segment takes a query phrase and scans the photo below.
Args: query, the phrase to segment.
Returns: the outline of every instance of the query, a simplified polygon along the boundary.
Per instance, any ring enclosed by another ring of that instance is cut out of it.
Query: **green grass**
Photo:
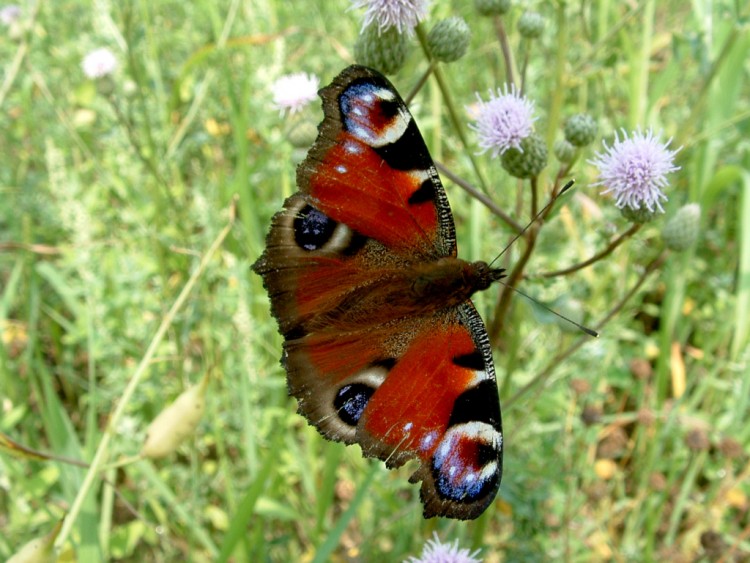
[[[199,2],[43,2],[26,4],[21,25],[0,28],[0,276],[0,432],[18,445],[55,456],[47,461],[0,445],[0,560],[64,521],[57,543],[63,560],[246,561],[401,560],[418,552],[433,532],[466,548],[480,548],[487,561],[732,559],[750,554],[750,428],[747,424],[750,401],[750,159],[749,11],[734,2],[538,2],[547,25],[539,41],[523,43],[514,27],[523,10],[516,5],[503,20],[518,67],[527,50],[526,92],[539,108],[538,132],[552,145],[567,117],[584,110],[598,119],[599,135],[572,166],[578,189],[558,203],[543,229],[518,288],[593,327],[603,323],[601,339],[590,340],[514,295],[494,352],[506,434],[505,473],[498,499],[478,521],[422,520],[417,487],[408,483],[411,467],[389,472],[381,462],[362,459],[358,448],[327,442],[297,414],[278,361],[281,345],[260,279],[248,269],[261,252],[270,218],[294,188],[294,169],[301,156],[286,139],[292,121],[271,107],[270,83],[287,72],[312,72],[325,84],[351,61],[361,16],[345,2]],[[512,179],[490,155],[479,155],[463,108],[502,83],[505,69],[494,24],[474,12],[472,2],[434,2],[424,30],[443,17],[461,15],[474,32],[467,56],[437,69],[410,106],[434,157],[522,224],[528,222],[529,183]],[[631,226],[592,183],[596,172],[587,162],[616,129],[652,126],[681,146],[665,212],[596,264],[562,277],[537,276],[586,260]],[[211,374],[205,415],[193,437],[166,460],[135,459],[151,419],[206,372]],[[512,235],[504,222],[444,176],[464,258],[492,259]],[[676,210],[689,201],[702,205],[700,237],[694,249],[662,256],[661,228]],[[90,81],[81,72],[82,56],[101,45],[114,50],[121,65],[111,79]],[[429,66],[416,38],[405,67],[391,79],[405,96]],[[495,288],[475,300],[487,324],[497,327]],[[560,164],[552,157],[537,181],[543,202]],[[511,269],[525,251],[522,240],[505,256]],[[312,103],[298,119],[320,121],[320,105]]]

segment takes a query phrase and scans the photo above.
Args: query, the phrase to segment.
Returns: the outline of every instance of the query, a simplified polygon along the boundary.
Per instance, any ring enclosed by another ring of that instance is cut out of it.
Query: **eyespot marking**
[[[317,250],[324,246],[332,237],[336,229],[337,223],[318,210],[309,205],[305,205],[297,214],[294,219],[293,226],[295,241],[300,248],[309,251]]]
[[[502,442],[501,435],[491,427],[483,423],[473,422],[449,429],[444,436],[439,447],[432,460],[432,472],[438,494],[443,498],[453,501],[470,503],[485,498],[490,498],[489,493],[496,490],[499,485],[501,474],[501,454]]]
[[[365,408],[371,397],[376,392],[374,388],[362,383],[354,383],[345,385],[338,391],[334,399],[334,408],[338,414],[339,418],[346,424],[350,426],[356,426],[363,413]]]

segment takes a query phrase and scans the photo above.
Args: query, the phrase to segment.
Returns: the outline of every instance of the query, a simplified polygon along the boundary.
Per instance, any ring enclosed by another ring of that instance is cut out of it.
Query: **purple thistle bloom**
[[[353,8],[366,8],[363,29],[376,22],[380,33],[394,26],[401,33],[411,34],[414,27],[426,16],[429,5],[429,0],[352,0]]]
[[[405,563],[481,563],[481,560],[476,558],[479,554],[479,549],[472,553],[467,549],[459,549],[457,540],[451,543],[441,543],[435,531],[432,539],[427,541],[419,558],[411,557]]]
[[[597,153],[594,158],[587,162],[599,168],[599,180],[592,185],[607,187],[601,194],[612,193],[615,198],[615,205],[619,208],[628,207],[637,211],[643,206],[650,211],[665,212],[660,202],[668,200],[661,189],[668,185],[666,175],[681,168],[674,165],[674,157],[681,148],[668,150],[671,138],[663,144],[650,128],[645,134],[637,129],[630,138],[623,128],[621,139],[615,131],[615,142],[611,147],[604,142],[604,152]]]
[[[535,109],[533,102],[529,100],[516,91],[515,87],[511,87],[509,92],[507,86],[503,89],[498,89],[496,94],[490,90],[490,101],[483,101],[477,92],[479,106],[474,124],[470,124],[470,128],[476,131],[478,136],[478,141],[483,153],[490,150],[494,157],[501,155],[512,147],[522,152],[521,141],[532,133],[534,120],[538,119],[533,115]]]
[[[319,86],[319,79],[314,75],[301,72],[282,76],[272,84],[271,89],[273,97],[273,105],[282,113],[286,110],[293,114],[300,110],[307,104],[317,99],[317,93]]]

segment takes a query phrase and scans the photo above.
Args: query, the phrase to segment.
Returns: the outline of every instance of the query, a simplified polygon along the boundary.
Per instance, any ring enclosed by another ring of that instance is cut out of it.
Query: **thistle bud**
[[[524,12],[518,21],[517,28],[521,36],[527,39],[533,39],[537,38],[542,34],[544,27],[544,20],[542,16],[535,12]]]
[[[451,17],[440,21],[432,28],[427,37],[427,43],[434,58],[442,62],[452,62],[458,60],[465,54],[469,44],[471,36],[470,30],[465,20],[459,17]]]
[[[295,124],[289,131],[287,137],[293,148],[309,148],[317,138],[318,130],[315,124],[307,120],[302,120]]]
[[[508,12],[511,6],[511,0],[474,0],[475,7],[479,14],[485,16],[491,16],[502,15]]]
[[[402,68],[406,59],[408,48],[407,37],[399,32],[396,27],[391,27],[381,31],[377,26],[371,25],[362,30],[355,44],[354,50],[357,63],[374,68],[385,74],[393,74]]]
[[[582,113],[573,116],[566,121],[564,128],[564,133],[566,140],[576,147],[583,147],[591,143],[597,135],[597,124],[593,117],[587,114]]]
[[[681,251],[685,250],[694,244],[697,239],[699,231],[701,210],[698,204],[693,203],[686,205],[679,209],[671,219],[666,224],[662,232],[662,236],[667,247],[675,251]]]
[[[633,223],[644,224],[649,222],[657,215],[658,211],[656,210],[649,210],[647,207],[643,206],[637,209],[636,209],[627,206],[620,208],[621,215],[627,220]]]
[[[576,153],[576,147],[574,146],[568,141],[564,139],[560,139],[554,143],[553,152],[558,161],[567,164],[573,161]]]
[[[149,426],[145,442],[141,451],[142,456],[149,458],[163,458],[175,451],[178,446],[196,430],[205,409],[205,395],[208,382],[208,374],[206,374],[199,384],[192,386],[186,390],[171,404],[159,413]]]
[[[515,177],[525,179],[537,176],[546,165],[548,154],[546,144],[539,134],[533,133],[519,142],[522,150],[512,147],[502,154],[501,161],[502,167],[510,174]]]

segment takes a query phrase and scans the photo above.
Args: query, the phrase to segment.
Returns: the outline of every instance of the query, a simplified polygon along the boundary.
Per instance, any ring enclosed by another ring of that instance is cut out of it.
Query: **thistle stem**
[[[577,351],[591,337],[585,336],[578,339],[566,349],[552,358],[544,369],[535,376],[532,380],[517,391],[513,396],[503,401],[503,405],[506,410],[516,403],[519,399],[530,391],[541,386],[550,376],[560,363]],[[642,286],[650,275],[663,265],[669,252],[665,250],[650,262],[646,267],[636,283],[605,316],[594,328],[598,333],[614,317],[637,292]]]
[[[621,234],[615,239],[605,248],[584,261],[564,269],[550,272],[546,272],[539,274],[533,277],[547,278],[570,274],[586,267],[611,254],[615,249],[629,238],[640,230],[643,224],[633,224],[628,230]]]
[[[513,62],[512,55],[507,35],[502,18],[501,16],[495,16],[493,20],[503,56],[506,70],[506,83],[509,88],[514,85],[513,66]]]

